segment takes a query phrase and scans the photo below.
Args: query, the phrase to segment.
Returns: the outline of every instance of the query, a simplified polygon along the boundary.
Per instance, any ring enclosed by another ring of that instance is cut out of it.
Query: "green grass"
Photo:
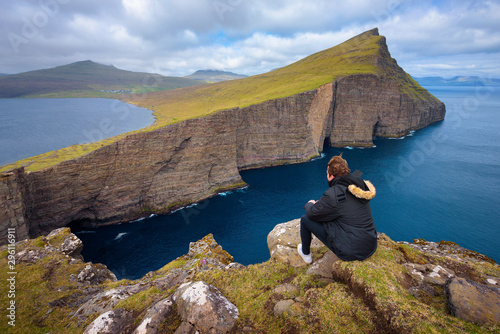
[[[48,303],[69,298],[80,289],[76,283],[69,280],[71,274],[76,274],[85,265],[70,265],[64,257],[58,255],[41,259],[35,266],[29,263],[17,263],[15,268],[17,273],[16,278],[16,292],[15,296],[16,308],[16,327],[7,326],[7,321],[0,322],[0,332],[5,333],[12,333],[63,332],[79,332],[76,324],[68,323],[67,313],[72,309],[66,306],[52,307]],[[1,284],[2,289],[0,297],[0,305],[8,305],[10,300],[4,290],[5,284]],[[0,279],[4,283],[9,276],[6,270],[1,270]],[[39,239],[27,247],[42,247]],[[0,263],[3,268],[7,268],[6,259],[2,256]]]

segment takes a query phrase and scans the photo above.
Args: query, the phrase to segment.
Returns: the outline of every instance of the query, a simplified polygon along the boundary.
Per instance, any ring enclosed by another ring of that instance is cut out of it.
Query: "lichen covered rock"
[[[103,314],[113,310],[118,303],[128,298],[149,288],[151,286],[149,285],[137,283],[132,285],[126,285],[104,291],[96,294],[88,301],[84,304],[74,313],[73,317],[78,320],[79,323],[84,323],[88,317],[97,314]]]
[[[143,320],[139,325],[134,331],[133,334],[153,334],[160,333],[159,329],[169,314],[175,312],[172,299],[170,297],[161,300],[153,305],[147,310]]]
[[[174,300],[177,305],[178,311],[184,321],[193,324],[196,329],[203,333],[228,333],[234,326],[238,317],[239,312],[236,306],[226,299],[218,289],[202,281],[186,283],[180,286],[173,296]]]
[[[76,275],[76,279],[79,283],[89,285],[98,285],[103,283],[108,280],[115,281],[117,280],[116,276],[104,265],[99,263],[95,264],[89,262],[84,268],[80,270],[78,274]]]
[[[446,287],[446,291],[449,308],[452,314],[464,320],[481,324],[496,324],[500,323],[500,289],[496,287],[480,284],[464,278],[457,277],[450,280]]]
[[[233,262],[233,257],[227,251],[223,250],[221,246],[216,242],[212,234],[209,234],[200,240],[196,242],[190,242],[188,256],[193,257],[205,259],[206,260],[201,263],[207,266],[211,264],[214,265],[218,264],[228,265]]]
[[[446,269],[439,265],[426,264],[426,265],[410,263],[404,264],[408,269],[410,273],[414,278],[418,280],[426,283],[435,285],[444,286],[447,280],[455,276],[455,273],[450,269]]]
[[[120,334],[126,332],[125,329],[133,323],[134,319],[131,313],[126,311],[123,309],[119,309],[115,310],[112,310],[102,314],[96,319],[85,329],[84,334]]]
[[[297,251],[297,246],[301,243],[300,234],[300,219],[296,219],[289,222],[279,224],[274,227],[267,237],[267,242],[271,257],[271,258],[281,262],[287,263],[294,267],[301,267],[307,265],[300,256]],[[321,247],[324,245],[314,236],[311,245],[311,250]]]

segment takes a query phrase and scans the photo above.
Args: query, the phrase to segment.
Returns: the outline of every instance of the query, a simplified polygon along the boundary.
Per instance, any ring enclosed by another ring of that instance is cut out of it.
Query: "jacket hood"
[[[361,177],[363,173],[358,170],[340,178],[335,178],[329,182],[329,185],[332,186],[338,183],[346,185],[348,189],[355,197],[359,199],[368,201],[372,199],[376,196],[376,189],[370,181],[364,180]]]
[[[376,189],[371,182],[367,180],[363,180],[368,190],[364,190],[354,184],[352,184],[348,186],[348,190],[356,197],[360,199],[369,200],[373,199],[376,195]]]

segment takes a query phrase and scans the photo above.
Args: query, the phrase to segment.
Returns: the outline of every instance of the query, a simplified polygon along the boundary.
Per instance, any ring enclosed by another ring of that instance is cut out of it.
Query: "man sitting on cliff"
[[[312,200],[305,204],[306,214],[301,217],[300,232],[302,243],[298,245],[298,252],[306,263],[312,263],[312,258],[310,249],[312,233],[343,261],[363,260],[371,256],[377,248],[377,232],[372,216],[369,201],[376,196],[376,188],[368,181],[364,181],[361,177],[362,173],[358,170],[351,174],[347,163],[341,155],[332,157],[328,164],[327,175],[329,187],[318,201]]]

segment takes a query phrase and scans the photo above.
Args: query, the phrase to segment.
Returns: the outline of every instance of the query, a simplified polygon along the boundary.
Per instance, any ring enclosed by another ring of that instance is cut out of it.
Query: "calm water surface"
[[[155,121],[151,111],[116,100],[95,98],[68,98],[66,99],[0,99],[0,166],[6,164],[29,157],[76,144],[91,143],[120,134],[146,127]]]
[[[447,105],[447,113],[445,121],[433,124],[402,139],[375,139],[376,147],[368,149],[326,149],[324,158],[307,163],[247,171],[241,173],[243,179],[249,184],[248,188],[212,198],[167,216],[156,216],[138,221],[76,232],[84,243],[83,255],[86,261],[105,263],[119,278],[139,278],[149,271],[158,269],[175,258],[188,252],[189,242],[197,240],[212,232],[217,242],[234,257],[235,261],[244,264],[258,263],[269,259],[266,237],[275,225],[300,217],[303,213],[303,205],[310,199],[318,199],[326,189],[325,168],[330,157],[343,152],[352,170],[358,169],[364,172],[364,178],[370,180],[377,187],[378,195],[370,202],[378,231],[386,233],[394,240],[411,241],[416,238],[423,238],[431,241],[450,240],[500,261],[500,250],[497,245],[500,238],[500,96],[498,88],[454,87],[426,87]]]

